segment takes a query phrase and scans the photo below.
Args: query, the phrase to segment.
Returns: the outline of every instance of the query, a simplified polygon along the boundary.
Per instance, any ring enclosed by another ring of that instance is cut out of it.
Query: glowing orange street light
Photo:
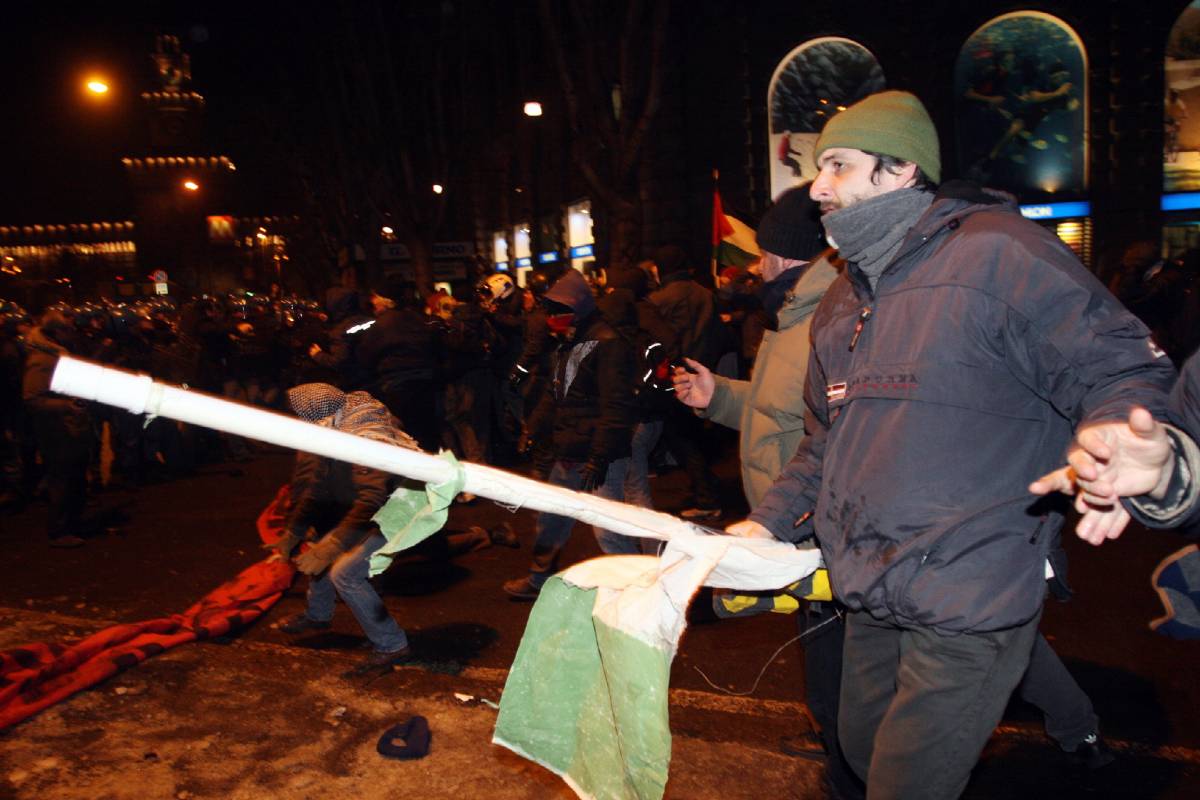
[[[542,117],[543,111],[541,103],[537,101],[528,101],[524,103],[523,112],[526,116],[533,117]]]
[[[193,192],[197,191],[199,188],[199,184],[192,179],[188,179],[183,181],[182,185],[185,190]]]

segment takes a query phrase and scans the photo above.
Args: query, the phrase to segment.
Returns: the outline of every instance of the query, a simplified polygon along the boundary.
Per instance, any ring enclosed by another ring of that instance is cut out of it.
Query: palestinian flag
[[[724,213],[719,192],[714,187],[712,221],[712,240],[714,265],[718,268],[726,266],[744,267],[759,259],[761,254],[756,244],[756,235],[754,230],[739,220]]]
[[[798,550],[779,541],[698,534],[670,538],[659,557],[635,555],[604,556],[579,563],[546,581],[532,611],[502,694],[493,741],[557,773],[582,800],[662,800],[670,766],[669,685],[671,666],[686,624],[686,609],[702,585],[758,591],[786,586],[813,573],[820,563],[820,550]]]

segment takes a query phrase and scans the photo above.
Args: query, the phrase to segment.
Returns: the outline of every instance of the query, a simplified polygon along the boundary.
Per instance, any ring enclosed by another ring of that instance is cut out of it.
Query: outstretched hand
[[[1143,408],[1133,408],[1127,421],[1097,423],[1080,429],[1068,458],[1068,466],[1047,474],[1031,484],[1029,490],[1038,496],[1058,492],[1075,496],[1075,507],[1082,517],[1075,531],[1080,538],[1094,545],[1119,537],[1131,518],[1120,504],[1120,497],[1144,495],[1160,498],[1165,492],[1173,470],[1172,448],[1165,428]]]
[[[707,408],[711,401],[715,390],[715,380],[711,371],[701,363],[685,357],[683,360],[687,366],[676,366],[672,375],[672,379],[677,399],[688,406],[700,409]]]

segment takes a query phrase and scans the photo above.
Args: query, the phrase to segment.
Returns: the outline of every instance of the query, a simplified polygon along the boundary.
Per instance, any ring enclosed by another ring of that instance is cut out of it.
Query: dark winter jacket
[[[380,313],[374,325],[358,334],[362,337],[357,346],[356,355],[360,363],[371,375],[372,387],[382,387],[407,380],[431,380],[440,357],[441,339],[438,329],[429,318],[417,310],[409,308],[394,308]]]
[[[302,538],[310,527],[329,535],[343,551],[350,550],[378,529],[371,519],[387,500],[398,479],[383,471],[298,451],[290,488],[291,502],[285,522],[285,530]],[[417,444],[399,429],[397,422],[382,404],[364,392],[342,395],[332,388],[317,384],[293,389],[289,393],[289,400],[297,414],[308,420],[317,415],[310,410],[315,397],[322,393],[337,395],[339,410],[317,423],[372,440],[415,449]]]
[[[1030,620],[1042,604],[1045,560],[1063,518],[1027,492],[1029,482],[1061,465],[1074,428],[1082,422],[1125,417],[1135,403],[1162,417],[1174,370],[1152,343],[1146,326],[1124,309],[1054,235],[986,195],[950,184],[912,229],[872,291],[854,264],[832,284],[815,315],[805,395],[809,431],[792,461],[751,516],[782,540],[796,540],[809,531],[805,516],[810,512],[837,597],[850,608],[949,633],[1004,629]]]
[[[445,323],[445,358],[439,365],[443,377],[447,382],[459,379],[471,372],[487,370],[490,366],[493,350],[497,343],[494,331],[482,308],[475,302],[463,302],[454,306],[450,319]]]
[[[700,362],[713,370],[721,355],[725,337],[720,320],[716,312],[713,292],[691,279],[687,273],[676,273],[665,277],[661,287],[648,295],[648,299],[677,334],[682,355]]]
[[[391,475],[383,471],[298,451],[290,487],[292,501],[286,521],[286,530],[302,537],[310,526],[320,533],[328,532],[343,551],[351,549],[376,530],[372,517],[385,503],[393,488]]]
[[[669,368],[679,357],[678,338],[674,330],[662,317],[655,306],[646,299],[637,299],[632,291],[625,289],[614,289],[598,300],[598,308],[605,319],[633,350],[635,388],[641,420],[661,419],[666,409],[676,404],[672,395],[665,391],[670,382]]]
[[[1182,431],[1171,432],[1176,439],[1173,445],[1175,452],[1175,472],[1164,501],[1146,503],[1146,498],[1123,498],[1123,504],[1135,520],[1150,528],[1180,528],[1182,533],[1193,536],[1200,536],[1200,431],[1200,355],[1194,355],[1185,362],[1169,399],[1170,421]],[[1154,513],[1146,512],[1152,508]]]
[[[357,357],[357,348],[367,332],[376,324],[376,319],[362,311],[358,292],[342,287],[334,287],[327,292],[325,303],[329,318],[320,350],[311,356],[311,361],[326,372],[331,383],[346,391],[361,389],[367,385],[371,375]],[[311,342],[302,344],[306,349]]]
[[[632,432],[637,416],[634,389],[634,362],[632,348],[596,311],[578,321],[576,334],[572,340],[560,346],[555,354],[551,390],[545,393],[529,420],[529,430],[537,432],[552,430],[554,456],[559,460],[579,462],[607,462],[630,455]]]

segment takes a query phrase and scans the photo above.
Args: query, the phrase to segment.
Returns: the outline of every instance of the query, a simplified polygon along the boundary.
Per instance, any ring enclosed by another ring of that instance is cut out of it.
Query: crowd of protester
[[[0,508],[18,508],[39,495],[52,501],[48,532],[52,545],[82,544],[81,515],[88,488],[133,486],[190,474],[199,463],[248,460],[255,446],[245,440],[160,420],[144,421],[124,412],[53,396],[47,389],[56,354],[66,352],[249,403],[281,409],[287,388],[309,382],[326,382],[346,391],[364,390],[384,403],[426,451],[447,449],[472,462],[513,466],[531,458],[535,475],[547,477],[553,457],[545,416],[528,424],[552,382],[554,340],[547,327],[544,295],[560,273],[536,272],[520,288],[504,272],[484,277],[460,298],[441,290],[423,301],[409,283],[386,279],[367,292],[334,286],[323,301],[252,294],[204,295],[176,304],[165,299],[51,305],[35,317],[15,303],[0,300]],[[676,461],[687,474],[692,495],[683,515],[703,522],[722,516],[716,484],[701,445],[705,439],[701,420],[670,399],[667,366],[686,355],[731,378],[746,377],[771,320],[762,303],[762,280],[757,268],[725,266],[717,275],[715,292],[703,284],[680,248],[667,246],[636,268],[588,274],[588,287],[603,315],[632,344],[639,455],[631,480],[631,501],[649,506],[648,482],[636,465],[656,451],[658,460]],[[1200,290],[1195,281],[1198,250],[1167,260],[1146,243],[1134,243],[1106,261],[1100,278],[1156,334],[1155,338],[1177,365],[1197,349]]]
[[[521,288],[506,273],[487,275],[455,296],[443,290],[421,299],[411,284],[387,277],[368,290],[331,287],[322,301],[248,293],[198,296],[176,303],[160,298],[125,303],[102,299],[75,305],[56,303],[33,315],[12,301],[0,301],[0,508],[16,509],[41,496],[50,501],[49,540],[55,546],[79,546],[87,538],[82,513],[89,489],[129,488],[189,475],[202,463],[249,460],[255,450],[254,442],[160,419],[147,422],[123,411],[58,396],[48,390],[57,355],[66,353],[248,403],[286,411],[286,390],[305,383],[327,383],[347,392],[366,391],[385,405],[425,451],[450,450],[466,461],[513,466],[532,459],[535,474],[547,475],[553,402],[540,417],[533,412],[552,387],[553,355],[558,343],[547,328],[544,296],[562,271],[533,273]],[[687,469],[695,496],[687,515],[710,519],[720,515],[713,475],[698,447],[697,420],[670,399],[669,364],[683,352],[713,368],[736,373],[751,274],[715,292],[696,282],[680,247],[666,247],[640,267],[589,278],[585,285],[630,348],[629,392],[637,397],[645,461],[664,427],[674,443],[660,458],[676,460]],[[645,471],[635,474],[637,503],[650,504]]]
[[[385,278],[365,292],[333,287],[322,303],[249,295],[47,308],[36,319],[10,302],[0,309],[0,505],[16,507],[45,492],[50,545],[81,546],[81,516],[89,486],[133,484],[187,475],[201,462],[247,460],[255,446],[246,440],[83,403],[49,391],[55,360],[66,353],[297,415],[309,421],[429,451],[448,450],[469,462],[522,466],[549,483],[646,506],[654,452],[668,452],[685,472],[691,496],[680,516],[706,522],[727,516],[705,447],[718,423],[741,431],[742,479],[752,514],[727,532],[821,547],[833,590],[807,604],[800,628],[826,631],[806,645],[825,680],[807,686],[833,796],[864,797],[864,781],[895,796],[957,797],[1013,690],[1043,709],[1048,734],[1093,769],[1111,763],[1093,707],[1037,629],[1050,565],[1050,592],[1065,572],[1057,515],[1030,516],[1026,488],[1036,466],[1055,463],[1076,426],[1125,430],[1112,414],[1135,402],[1163,415],[1167,387],[1200,342],[1197,250],[1166,260],[1152,243],[1137,243],[1102,261],[1097,282],[1051,234],[1019,218],[1010,199],[953,181],[941,186],[936,132],[922,104],[909,94],[875,94],[834,119],[817,143],[817,180],[780,197],[758,227],[759,263],[706,277],[678,246],[661,246],[646,263],[587,274],[570,269],[532,274],[523,288],[504,272],[485,276],[458,297],[443,291],[424,298],[400,279]],[[367,522],[388,494],[390,476],[342,470],[302,455],[293,478],[294,501],[279,557],[310,541],[296,566],[311,576],[308,608],[279,627],[294,635],[329,627],[335,591],[347,600],[375,649],[365,669],[385,668],[411,656],[405,635],[367,584],[366,564],[383,539]],[[1087,451],[1119,454],[1111,463],[1141,475],[1174,517],[1200,506],[1185,456],[1200,462],[1193,446],[1166,468],[1168,434],[1130,414],[1127,437]],[[558,563],[574,521],[544,512],[538,516],[529,571],[502,586],[516,599],[534,599]],[[1110,501],[1120,493],[1090,463],[1072,461],[1078,475],[1034,483],[1038,493],[1083,491]],[[646,542],[596,528],[599,549],[608,554],[641,553]],[[991,435],[1011,446],[1002,453],[927,439],[947,432],[960,437]],[[1042,424],[1043,438],[1016,446],[1015,428]],[[318,494],[333,505],[332,521],[315,531]],[[952,362],[977,366],[974,376],[938,372]],[[1010,240],[1024,247],[992,252],[993,243]],[[1144,455],[1153,432],[1155,460]]]

